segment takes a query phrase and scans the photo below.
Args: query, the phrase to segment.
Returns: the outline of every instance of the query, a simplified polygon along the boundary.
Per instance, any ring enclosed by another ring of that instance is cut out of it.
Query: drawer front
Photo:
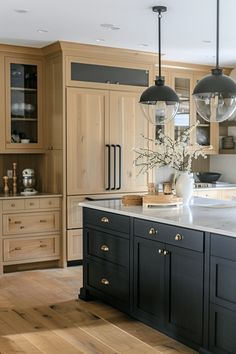
[[[21,234],[30,233],[35,233],[50,232],[59,231],[59,212],[46,212],[44,213],[35,213],[19,214],[15,214],[3,215],[3,235]]]
[[[229,237],[221,235],[213,234],[211,234],[211,255],[220,257],[236,261],[236,238],[234,237]]]
[[[83,235],[82,229],[77,229],[79,230],[71,230],[67,231],[67,259],[68,261],[75,260],[82,260],[83,258],[83,240],[82,233]]]
[[[24,210],[25,206],[24,201],[24,199],[13,199],[11,200],[3,200],[3,211],[9,211],[20,210]]]
[[[129,298],[129,281],[128,274],[124,270],[120,270],[116,267],[108,263],[101,264],[99,263],[92,262],[87,264],[87,284],[91,287],[104,293],[123,302],[127,302],[128,304]]]
[[[87,249],[88,255],[94,256],[114,263],[120,265],[128,267],[129,263],[129,240],[115,236],[109,233],[106,233],[95,230],[85,230],[85,236],[87,240],[88,250]]]
[[[135,219],[134,224],[134,235],[150,239],[185,248],[197,251],[203,252],[203,248],[204,236],[203,232],[183,228],[149,221],[139,219]]]
[[[33,198],[31,199],[25,199],[25,209],[39,209],[39,199]]]
[[[80,197],[73,197],[71,196],[67,198],[67,228],[71,229],[76,228],[81,228],[83,227],[82,214],[82,207],[79,206],[79,203],[85,200],[85,198],[84,196]]]
[[[12,238],[4,239],[3,245],[4,249],[3,256],[5,261],[13,261],[26,260],[28,263],[29,259],[31,262],[37,260],[41,258],[55,257],[59,257],[60,251],[59,243],[60,237],[57,235],[51,235],[53,236],[30,238],[20,238],[14,239]]]
[[[60,206],[60,198],[40,198],[39,203],[39,207],[42,209],[59,208]]]
[[[129,226],[130,224],[129,217],[121,215],[105,212],[99,210],[95,210],[87,208],[84,208],[84,218],[85,224],[87,224],[101,227],[105,229],[112,230],[116,230],[114,231],[125,233],[129,233]]]

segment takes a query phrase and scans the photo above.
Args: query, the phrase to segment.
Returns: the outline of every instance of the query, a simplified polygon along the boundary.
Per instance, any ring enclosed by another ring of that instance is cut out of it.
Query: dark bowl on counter
[[[201,181],[199,182],[208,183],[213,183],[217,181],[221,176],[221,174],[216,172],[200,172],[196,174],[198,178]]]

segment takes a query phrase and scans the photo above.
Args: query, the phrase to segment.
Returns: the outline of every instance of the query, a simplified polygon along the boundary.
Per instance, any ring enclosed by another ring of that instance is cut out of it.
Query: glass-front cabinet
[[[42,149],[42,66],[42,62],[38,61],[32,61],[10,58],[6,58],[6,125],[5,130],[6,134],[5,149],[14,149],[20,152],[37,149]]]
[[[180,101],[177,113],[174,119],[164,125],[160,125],[156,126],[156,131],[161,130],[163,131],[173,139],[178,139],[184,130],[199,121],[198,126],[192,132],[189,144],[198,144],[202,146],[206,146],[212,145],[213,149],[206,152],[210,154],[218,153],[219,145],[218,141],[219,133],[219,127],[218,123],[209,123],[203,120],[196,111],[194,101],[192,94],[195,86],[199,80],[210,72],[203,72],[192,70],[180,69],[164,68],[163,75],[166,79],[166,85],[168,85],[174,89],[178,96]]]

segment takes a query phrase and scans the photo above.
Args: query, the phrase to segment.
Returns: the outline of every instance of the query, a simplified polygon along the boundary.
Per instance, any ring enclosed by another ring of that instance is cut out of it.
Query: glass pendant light
[[[146,118],[153,124],[156,125],[164,124],[167,121],[173,118],[176,114],[178,109],[179,103],[179,99],[177,95],[173,89],[169,87],[164,84],[164,77],[161,76],[161,24],[162,12],[166,12],[167,8],[164,6],[156,6],[152,7],[152,12],[158,13],[158,29],[159,31],[158,36],[159,52],[158,50],[159,67],[159,71],[158,76],[155,81],[155,85],[148,88],[143,92],[140,98],[140,102]]]
[[[194,90],[193,95],[195,102],[197,111],[201,117],[205,120],[209,122],[221,122],[233,116],[233,115],[236,110],[236,85],[235,81],[231,78],[223,74],[222,70],[219,66],[219,0],[217,0],[216,42],[216,67],[212,70],[212,74],[205,77],[199,81]]]

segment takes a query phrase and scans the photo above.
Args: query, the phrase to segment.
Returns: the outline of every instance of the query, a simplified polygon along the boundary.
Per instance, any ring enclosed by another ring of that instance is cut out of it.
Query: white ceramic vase
[[[179,172],[179,174],[175,183],[176,195],[178,197],[179,197],[183,198],[183,204],[188,205],[191,199],[193,192],[194,182],[193,175],[192,173],[184,172]]]

